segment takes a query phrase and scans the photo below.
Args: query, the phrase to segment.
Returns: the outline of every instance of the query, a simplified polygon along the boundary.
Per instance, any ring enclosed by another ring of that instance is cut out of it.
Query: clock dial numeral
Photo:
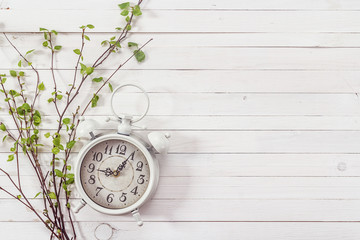
[[[93,155],[93,161],[101,162],[100,161],[102,160],[103,156],[102,152],[95,152]]]
[[[128,156],[127,160],[132,160],[133,162],[134,159],[135,151],[133,152]]]
[[[139,161],[136,165],[137,166],[136,171],[142,171],[144,163],[143,165],[143,162]]]
[[[100,192],[103,188],[101,187],[97,187],[96,189],[97,193],[96,191],[96,196],[98,196]]]
[[[129,192],[133,193],[134,195],[138,194],[138,189],[137,191],[138,187],[137,185],[136,187]]]
[[[90,173],[94,172],[95,168],[95,165],[92,163],[89,164],[89,169],[87,169],[87,172]]]
[[[110,155],[111,155],[113,147],[112,145],[109,150],[108,147],[109,148],[108,144],[105,149],[105,152],[103,153]],[[109,151],[108,153],[108,149]]]
[[[94,184],[96,182],[95,177],[95,175],[90,175],[90,177],[88,181],[90,184]]]
[[[122,193],[122,194],[119,199],[121,202],[125,202],[127,199],[126,195],[128,194],[126,193]]]
[[[143,184],[145,181],[144,177],[146,176],[144,175],[141,174],[141,176],[140,174],[137,180],[138,185],[139,184]]]
[[[127,148],[126,145],[121,145],[119,144],[116,149],[116,153],[119,154],[125,155],[126,153]]]
[[[106,199],[108,203],[112,203],[113,202],[114,194],[110,193],[107,197]]]

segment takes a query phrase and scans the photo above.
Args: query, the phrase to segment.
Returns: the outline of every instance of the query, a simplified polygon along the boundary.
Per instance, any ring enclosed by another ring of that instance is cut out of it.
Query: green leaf
[[[110,89],[111,92],[113,92],[113,87],[110,82],[109,84],[108,82],[108,85]]]
[[[62,172],[63,171],[57,170],[59,169],[54,169],[55,175],[58,177],[63,177],[64,176]]]
[[[82,29],[85,29],[87,27],[83,25],[80,27],[78,28]]]
[[[2,122],[0,125],[0,130],[5,131],[6,131],[6,127]]]
[[[58,45],[53,48],[56,50],[61,50],[62,46]]]
[[[49,46],[48,45],[48,41],[45,41],[41,44],[45,47]]]
[[[123,29],[120,27],[117,27],[114,29],[119,31]]]
[[[39,130],[38,129],[34,129],[34,134],[38,134],[39,132]]]
[[[67,143],[66,147],[69,149],[73,148],[74,144],[75,146],[76,141],[71,141]]]
[[[80,55],[81,53],[82,52],[78,49],[75,49],[73,50],[75,54]]]
[[[47,31],[48,33],[49,30],[45,28],[41,28],[40,26],[40,31]]]
[[[38,87],[39,90],[41,91],[45,90],[45,87],[43,82],[41,82]]]
[[[23,77],[24,75],[25,77],[25,73],[22,71],[20,71],[19,74],[19,76]]]
[[[66,206],[69,210],[71,207],[70,203],[67,203]]]
[[[38,197],[41,193],[42,192],[38,192],[34,197],[34,199]]]
[[[135,50],[134,53],[135,53],[135,57],[138,62],[141,62],[145,60],[145,53],[143,51],[139,50]]]
[[[8,156],[8,160],[7,161],[9,162],[14,160],[14,155],[12,154]]]
[[[13,70],[10,70],[10,75],[13,77],[17,77],[17,72]]]
[[[128,16],[125,18],[126,22],[129,22],[130,21],[130,17]]]
[[[47,195],[51,198],[49,199],[56,199],[56,194],[54,192],[51,192]]]
[[[130,26],[132,25],[127,25],[126,29],[129,31],[129,29],[130,31],[132,27]]]
[[[135,16],[139,16],[143,14],[142,13],[140,9],[140,6],[139,5],[135,5],[134,10],[133,8],[133,13]]]
[[[27,51],[25,55],[27,55],[33,52],[34,51],[36,50],[34,49]]]
[[[21,195],[17,195],[17,198],[20,199],[21,199],[22,196]]]
[[[1,82],[3,85],[6,81],[8,79],[3,77],[1,80]],[[4,93],[4,92],[1,88],[1,92]]]
[[[118,4],[118,5],[120,9],[125,9],[129,8],[130,4],[129,2],[124,2],[126,3]]]
[[[66,169],[70,171],[71,170],[71,166],[69,165],[65,167],[68,168]]]
[[[39,111],[37,110],[36,110],[33,115],[33,119],[34,123],[35,126],[39,126],[41,122],[41,115]]]
[[[23,61],[19,60],[18,65],[18,67],[22,67],[22,62]]]
[[[101,42],[101,44],[102,46],[106,46],[108,42],[109,41],[105,40]]]
[[[70,124],[71,121],[70,118],[64,118],[63,121],[64,124],[66,125]]]
[[[46,101],[48,101],[48,103],[50,103],[54,101],[54,98],[50,98]]]
[[[89,41],[90,41],[90,38],[86,35],[84,35],[84,38]]]
[[[130,12],[126,9],[122,11],[121,14],[123,16],[127,16],[129,13]]]
[[[138,44],[134,42],[128,42],[128,47],[135,47],[133,46],[138,47]]]
[[[50,31],[56,35],[58,35],[58,32],[54,30],[52,30]]]
[[[53,144],[55,147],[59,147],[60,145],[60,139],[61,138],[57,137],[53,139]]]
[[[9,135],[6,135],[4,136],[2,141],[4,142],[8,136]]]
[[[93,108],[97,106],[97,103],[99,99],[99,96],[95,94],[94,95],[91,101],[92,104],[91,105],[92,109]]]
[[[63,97],[63,95],[59,94],[55,97],[59,100],[61,100]]]
[[[47,133],[43,135],[47,138],[51,137],[50,136],[50,132],[47,132]]]
[[[93,73],[94,69],[93,67],[87,67],[86,70],[85,70],[87,75],[89,75]]]
[[[101,82],[103,79],[103,77],[98,77],[100,78],[93,78],[92,81],[97,82]]]
[[[90,29],[96,28],[91,24],[88,24],[87,27]]]
[[[56,155],[57,154],[60,152],[60,149],[56,147],[55,146],[52,150],[52,153]]]

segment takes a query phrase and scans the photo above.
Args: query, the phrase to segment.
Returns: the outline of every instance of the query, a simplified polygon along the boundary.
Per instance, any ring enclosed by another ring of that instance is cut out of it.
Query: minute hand
[[[116,171],[118,173],[119,173],[125,168],[126,164],[131,157],[131,160],[133,160],[134,154],[136,152],[134,152],[128,156],[127,159],[122,162],[118,167]]]

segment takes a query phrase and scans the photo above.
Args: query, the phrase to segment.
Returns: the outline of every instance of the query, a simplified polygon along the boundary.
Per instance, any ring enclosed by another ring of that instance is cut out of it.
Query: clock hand
[[[126,160],[125,160],[119,165],[114,174],[116,176],[125,168],[126,164],[131,156],[133,156],[131,153]]]
[[[104,170],[97,169],[98,171],[103,172],[104,172],[106,177],[111,176],[109,175],[113,175],[113,171],[109,168],[107,168]]]

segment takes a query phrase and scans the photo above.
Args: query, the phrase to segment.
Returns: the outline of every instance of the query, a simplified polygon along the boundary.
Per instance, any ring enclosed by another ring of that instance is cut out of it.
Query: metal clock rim
[[[156,189],[158,182],[158,178],[157,174],[158,169],[154,158],[146,148],[146,147],[142,145],[140,141],[131,137],[117,134],[108,134],[95,139],[87,145],[80,151],[76,161],[75,172],[75,184],[82,199],[89,205],[96,210],[103,213],[113,215],[119,215],[131,212],[137,209],[147,202],[146,201],[150,199]],[[143,195],[138,201],[131,205],[125,208],[119,209],[112,209],[103,207],[94,202],[86,193],[81,183],[80,175],[81,167],[81,163],[83,158],[90,149],[94,146],[99,143],[111,139],[118,139],[122,140],[127,141],[133,144],[141,150],[148,161],[150,170],[150,177],[148,187]]]
[[[117,114],[116,113],[113,104],[113,99],[117,91],[122,88],[127,86],[134,87],[142,91],[146,98],[147,104],[145,112],[139,117],[135,119],[131,119],[131,123],[135,123],[141,120],[145,117],[148,112],[150,105],[150,99],[148,94],[145,90],[145,89],[138,85],[130,83],[125,83],[127,84],[123,84],[115,88],[111,96],[110,105],[111,105],[111,109],[113,113],[117,118],[121,119],[125,116],[122,117]]]

